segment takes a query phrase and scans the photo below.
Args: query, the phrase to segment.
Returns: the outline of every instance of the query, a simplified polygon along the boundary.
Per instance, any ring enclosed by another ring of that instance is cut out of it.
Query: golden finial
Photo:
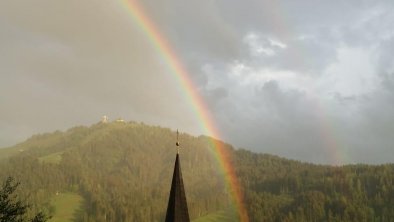
[[[179,149],[180,145],[179,140],[179,132],[177,128],[177,141],[176,139],[177,152],[179,155]]]

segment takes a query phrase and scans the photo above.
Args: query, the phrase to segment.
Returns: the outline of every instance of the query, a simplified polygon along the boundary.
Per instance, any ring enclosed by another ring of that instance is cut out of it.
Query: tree
[[[37,214],[31,219],[27,219],[26,215],[28,208],[29,210],[29,205],[23,203],[18,199],[14,193],[19,185],[19,182],[15,182],[12,177],[8,177],[6,181],[3,184],[0,190],[0,222],[26,222],[24,221],[33,222],[45,222],[48,218],[41,212]]]

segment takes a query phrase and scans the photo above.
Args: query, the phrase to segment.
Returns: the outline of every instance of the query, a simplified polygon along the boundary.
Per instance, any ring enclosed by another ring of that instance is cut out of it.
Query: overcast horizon
[[[140,3],[149,17],[168,41],[187,70],[197,90],[213,117],[222,140],[236,147],[314,163],[335,164],[362,163],[394,163],[394,157],[394,5],[392,1],[263,1],[247,0],[190,1],[172,0],[161,2],[147,0]],[[90,0],[83,1],[15,0],[0,2],[0,122],[0,147],[6,147],[22,141],[34,134],[66,129],[78,125],[88,125],[100,121],[101,116],[106,115],[112,120],[119,118],[177,129],[197,136],[204,132],[184,92],[163,58],[120,1]]]

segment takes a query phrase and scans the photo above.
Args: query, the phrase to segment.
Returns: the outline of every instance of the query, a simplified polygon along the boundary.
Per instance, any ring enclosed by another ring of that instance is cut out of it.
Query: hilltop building
[[[102,118],[101,123],[108,123],[108,118],[105,114]]]
[[[122,123],[126,122],[121,118],[119,118],[115,120],[115,122]]]

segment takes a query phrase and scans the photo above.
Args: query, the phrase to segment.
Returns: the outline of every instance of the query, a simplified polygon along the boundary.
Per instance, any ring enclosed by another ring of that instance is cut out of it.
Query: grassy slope
[[[10,147],[6,148],[0,148],[0,160],[9,158],[10,157],[18,154],[23,151],[22,149],[18,149],[18,147]]]
[[[18,154],[29,153],[30,151],[45,150],[45,152],[38,155],[40,161],[58,164],[61,160],[61,154],[65,151],[82,145],[94,139],[102,136],[108,132],[108,128],[115,129],[120,129],[124,128],[128,126],[128,124],[113,123],[104,125],[100,124],[96,124],[89,127],[82,126],[78,126],[70,129],[64,132],[56,131],[51,133],[47,133],[34,135],[25,141],[10,147],[0,148],[0,161],[18,155]]]
[[[83,202],[83,198],[79,195],[74,193],[61,193],[53,197],[51,204],[51,205],[55,207],[55,212],[53,216],[49,221],[50,222],[68,222],[75,221],[77,216],[79,216],[80,210],[82,207]]]
[[[65,152],[57,152],[55,153],[54,153],[44,156],[38,158],[40,162],[47,163],[59,164],[61,162],[62,156],[62,154]]]

